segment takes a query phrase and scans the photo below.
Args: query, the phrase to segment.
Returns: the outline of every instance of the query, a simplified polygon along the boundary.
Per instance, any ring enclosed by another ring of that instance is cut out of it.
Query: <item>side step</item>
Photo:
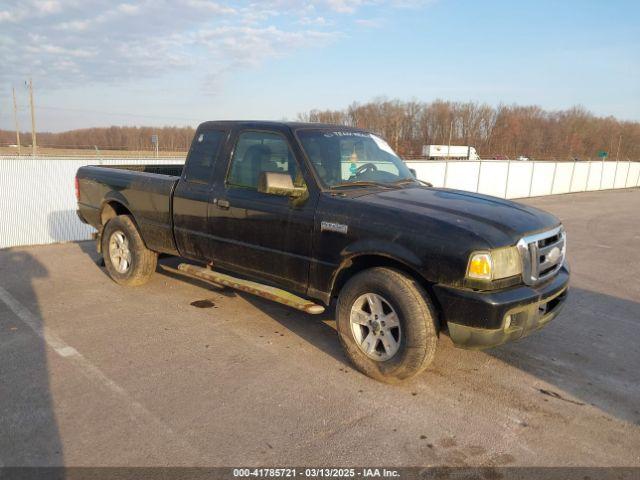
[[[324,312],[325,308],[319,305],[281,289],[250,281],[234,277],[218,272],[213,271],[203,267],[183,263],[178,265],[178,270],[188,275],[196,277],[213,283],[256,295],[269,300],[277,302],[310,314],[319,314]]]

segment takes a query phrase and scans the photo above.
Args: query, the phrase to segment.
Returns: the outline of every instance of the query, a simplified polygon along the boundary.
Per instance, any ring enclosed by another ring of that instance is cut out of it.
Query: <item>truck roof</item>
[[[197,129],[205,129],[219,127],[223,127],[227,128],[234,127],[259,129],[264,128],[280,130],[285,130],[289,129],[294,131],[297,130],[310,128],[321,129],[337,129],[365,132],[369,132],[367,130],[355,127],[334,124],[303,122],[264,121],[260,120],[220,120],[218,121],[207,121],[200,124]]]

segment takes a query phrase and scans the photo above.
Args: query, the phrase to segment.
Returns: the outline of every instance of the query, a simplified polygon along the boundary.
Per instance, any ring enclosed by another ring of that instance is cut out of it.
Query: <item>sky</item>
[[[337,109],[380,97],[427,101],[438,99],[496,104],[539,105],[552,111],[579,105],[602,117],[611,115],[624,120],[640,120],[640,1],[634,0],[482,0],[266,0],[255,2],[216,0],[130,0],[0,0],[0,129],[14,129],[11,88],[15,86],[21,131],[30,128],[26,80],[33,77],[38,131],[55,131],[108,125],[193,125],[213,119],[295,119],[299,113],[314,109]]]

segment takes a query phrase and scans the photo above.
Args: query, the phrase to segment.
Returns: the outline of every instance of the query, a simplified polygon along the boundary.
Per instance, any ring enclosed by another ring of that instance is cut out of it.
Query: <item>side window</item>
[[[286,139],[278,133],[248,131],[240,134],[234,152],[227,180],[228,185],[232,186],[257,189],[259,179],[262,172],[274,172],[289,173],[295,186],[304,187],[304,181]]]
[[[213,168],[225,135],[224,131],[204,131],[198,133],[194,139],[189,154],[189,158],[185,170],[185,177],[187,181],[198,183],[208,183],[212,173]]]

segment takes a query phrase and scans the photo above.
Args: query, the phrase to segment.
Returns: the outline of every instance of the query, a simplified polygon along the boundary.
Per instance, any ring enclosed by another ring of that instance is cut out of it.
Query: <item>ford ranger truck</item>
[[[398,382],[418,374],[433,361],[440,332],[446,332],[458,348],[484,349],[518,339],[548,324],[557,316],[567,296],[569,272],[566,262],[566,232],[558,219],[547,212],[504,199],[452,189],[436,188],[419,180],[382,137],[368,131],[343,126],[302,123],[219,121],[199,125],[184,165],[89,166],[78,169],[76,180],[79,218],[97,229],[98,250],[103,254],[106,270],[115,282],[127,286],[143,285],[156,270],[159,253],[185,258],[178,271],[216,284],[249,292],[312,314],[322,313],[326,306],[335,305],[336,329],[346,355],[359,371],[384,382]]]

